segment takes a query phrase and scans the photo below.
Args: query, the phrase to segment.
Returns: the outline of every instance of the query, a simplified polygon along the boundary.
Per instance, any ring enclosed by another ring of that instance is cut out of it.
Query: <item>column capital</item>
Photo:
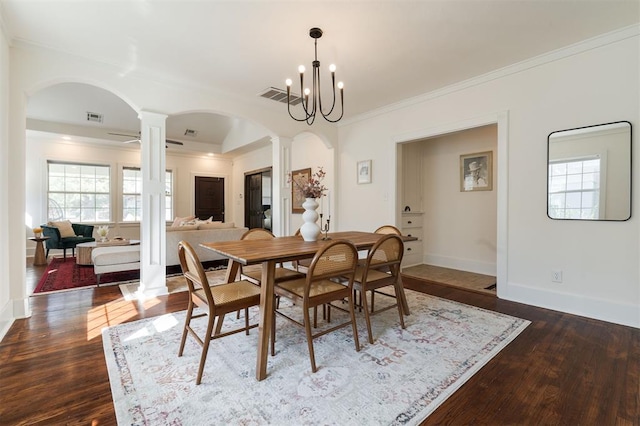
[[[152,121],[165,121],[168,116],[167,114],[160,113],[151,111],[141,110],[138,115],[139,120]]]

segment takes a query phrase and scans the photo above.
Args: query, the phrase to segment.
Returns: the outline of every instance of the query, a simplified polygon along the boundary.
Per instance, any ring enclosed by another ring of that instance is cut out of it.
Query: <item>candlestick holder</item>
[[[321,228],[321,232],[325,232],[325,236],[321,239],[325,240],[331,240],[331,238],[327,236],[330,228],[330,220],[331,216],[329,215],[326,221],[326,224],[323,224],[323,215],[321,212],[320,216]]]

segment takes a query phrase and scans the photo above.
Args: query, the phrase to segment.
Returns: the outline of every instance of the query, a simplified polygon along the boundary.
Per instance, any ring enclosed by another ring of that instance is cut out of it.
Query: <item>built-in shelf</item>
[[[423,263],[423,212],[402,212],[402,220],[401,231],[403,235],[412,236],[417,238],[417,240],[405,242],[404,247],[404,253],[402,266],[405,267],[421,264]]]

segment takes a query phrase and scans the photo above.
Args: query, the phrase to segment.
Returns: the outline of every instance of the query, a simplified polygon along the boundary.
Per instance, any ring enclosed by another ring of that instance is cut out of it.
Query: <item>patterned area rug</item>
[[[268,379],[258,382],[255,377],[257,329],[248,336],[241,333],[212,341],[201,385],[195,386],[201,347],[189,336],[183,357],[177,355],[184,317],[184,311],[103,329],[104,348],[118,423],[142,425],[201,425],[234,424],[250,425],[321,424],[329,425],[418,424],[526,328],[529,321],[407,290],[407,296],[412,313],[406,319],[406,329],[402,330],[398,324],[397,311],[390,310],[373,317],[374,345],[368,344],[363,315],[357,317],[362,350],[356,353],[351,333],[348,327],[316,339],[314,344],[319,372],[311,374],[304,330],[281,318],[277,322],[276,357],[268,357]],[[237,327],[244,319],[237,320],[235,315],[227,315],[224,326]],[[257,321],[257,308],[250,312],[253,321]],[[204,327],[206,320],[197,320]]]
[[[76,265],[76,257],[67,257],[66,260],[63,258],[52,258],[48,266],[33,292],[35,294],[51,293],[52,292],[72,290],[84,287],[97,287],[97,281],[93,266]],[[139,270],[132,271],[123,271],[103,274],[101,278],[101,286],[111,284],[139,280],[140,274]]]

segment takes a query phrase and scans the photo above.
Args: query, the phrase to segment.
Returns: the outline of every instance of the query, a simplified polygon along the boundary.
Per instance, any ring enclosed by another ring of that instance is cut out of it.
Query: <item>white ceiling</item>
[[[351,117],[459,82],[577,42],[640,22],[640,2],[605,0],[546,0],[347,1],[306,1],[122,0],[118,1],[0,0],[3,23],[12,41],[46,47],[115,65],[125,73],[142,73],[167,81],[211,88],[249,99],[271,86],[283,88],[286,77],[296,81],[297,66],[302,63],[310,70],[313,57],[313,42],[307,32],[314,26],[322,28],[325,34],[318,42],[318,55],[323,68],[334,62],[338,67],[337,78],[345,83],[345,117]],[[82,92],[71,84],[33,96],[29,106],[29,118],[76,123],[79,112],[83,120],[87,111],[109,113],[110,126],[121,129],[138,129],[136,114],[117,113],[124,103],[110,96]],[[198,125],[204,142],[220,143],[230,125],[225,117],[208,115],[204,117],[169,117],[167,137],[185,141],[184,128]],[[60,108],[60,99],[75,100]],[[75,91],[71,97],[65,90]]]

